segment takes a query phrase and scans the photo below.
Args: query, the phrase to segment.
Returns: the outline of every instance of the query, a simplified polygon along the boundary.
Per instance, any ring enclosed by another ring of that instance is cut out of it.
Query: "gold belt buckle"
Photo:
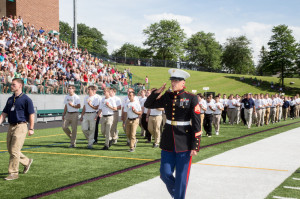
[[[177,126],[175,125],[177,125],[177,121],[171,121],[171,125]]]

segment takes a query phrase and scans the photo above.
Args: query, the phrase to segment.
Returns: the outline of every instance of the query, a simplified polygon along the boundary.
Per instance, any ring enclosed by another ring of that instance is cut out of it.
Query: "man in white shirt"
[[[240,124],[239,123],[241,119],[241,104],[240,100],[241,100],[239,95],[237,94],[235,98],[236,102],[236,108],[235,119],[234,119],[236,124]]]
[[[228,105],[228,100],[226,94],[223,94],[223,99],[220,99],[220,101],[223,105],[224,109],[222,112],[223,125],[224,124],[226,124],[227,110],[228,106],[227,103]]]
[[[255,95],[255,99],[254,103],[255,102],[256,118],[255,117],[256,121],[256,126],[260,126],[262,123],[262,110],[263,106],[262,99],[261,100],[260,95],[256,94]]]
[[[104,92],[105,97],[103,98],[102,99],[100,104],[98,113],[95,119],[96,120],[98,116],[102,113],[102,117],[100,122],[101,124],[101,131],[102,133],[105,137],[105,143],[103,149],[104,150],[108,150],[109,148],[112,144],[112,140],[111,129],[113,122],[113,116],[114,112],[112,112],[117,110],[117,106],[115,100],[111,97],[110,96],[110,88],[106,88],[105,87]]]
[[[94,144],[97,144],[98,140],[99,125],[100,121],[100,116],[97,116],[97,119],[95,125],[94,141]],[[98,99],[100,103],[99,102],[99,107],[102,99],[102,97],[100,95],[96,94],[95,95]]]
[[[279,107],[280,101],[279,96],[276,92],[275,96],[276,106],[276,112],[275,123],[279,121]]]
[[[160,140],[160,129],[162,122],[162,111],[165,109],[161,108],[156,108],[158,109],[148,109],[147,117],[148,121],[148,129],[151,134],[154,138],[154,141],[153,148],[157,148],[159,146]]]
[[[279,97],[278,100],[279,110],[278,108],[279,113],[278,114],[278,118],[277,122],[281,122],[280,121],[282,117],[282,109],[284,96],[283,95]]]
[[[145,110],[144,104],[147,98],[146,95],[146,90],[141,90],[140,93],[141,96],[139,100],[142,110],[142,115],[140,117],[140,123],[139,125],[141,129],[141,136],[145,136],[146,134],[146,130],[145,130],[143,125],[142,124],[142,120],[143,120],[142,118],[144,114],[144,108]],[[147,115],[147,112],[146,113]]]
[[[121,110],[121,107],[122,103],[120,98],[116,96],[116,94],[117,90],[115,88],[111,88],[110,91],[110,96],[114,99],[116,103],[117,109],[118,110],[114,111],[113,119],[113,123],[111,128],[112,142],[113,144],[117,143],[118,136],[118,132],[117,127],[119,119],[119,110]]]
[[[204,120],[205,112],[207,109],[207,105],[203,95],[200,93],[197,94],[197,95],[200,107],[200,113],[201,125],[201,129],[203,129],[203,124]]]
[[[276,114],[277,100],[276,100],[274,95],[272,95],[271,98],[272,101],[270,109],[270,119],[273,125],[275,123],[276,119]]]
[[[97,87],[93,85],[90,85],[88,88],[88,97],[87,95],[84,99],[84,104],[80,120],[81,120],[82,130],[85,136],[88,141],[88,145],[87,147],[88,149],[92,149],[93,147],[96,122],[95,118],[97,113],[96,113],[99,107],[100,103],[100,101],[96,94]]]
[[[264,119],[265,125],[268,125],[269,124],[270,114],[272,102],[271,98],[269,98],[269,94],[267,93],[265,94],[266,106]]]
[[[124,123],[124,126],[126,126],[126,133],[127,137],[129,140],[129,144],[130,148],[129,152],[134,152],[136,147],[137,141],[138,141],[136,138],[136,130],[139,124],[139,115],[143,114],[142,113],[142,110],[139,101],[134,100],[135,96],[134,92],[129,92],[128,97],[130,101],[125,104],[124,109],[124,120],[126,117],[126,123]]]
[[[69,147],[72,148],[76,147],[77,126],[78,122],[78,118],[80,106],[80,98],[75,93],[75,87],[71,85],[68,88],[69,95],[66,96],[64,100],[64,106],[65,104],[63,116],[62,118],[63,120],[63,124],[62,126],[63,130],[71,140],[71,143]],[[69,128],[70,124],[71,125],[72,131]]]
[[[125,133],[126,131],[126,118],[127,120],[126,116],[125,118],[126,114],[124,111],[124,108],[126,104],[130,101],[128,96],[130,92],[134,92],[134,89],[132,88],[128,88],[127,94],[128,94],[127,96],[123,98],[122,105],[122,112],[121,119],[123,122],[123,129]],[[137,96],[134,96],[134,101],[138,102],[139,104],[139,100]],[[129,140],[127,140],[127,144],[129,147]]]
[[[215,105],[212,101],[211,97],[209,95],[207,98],[207,110],[205,112],[204,125],[203,123],[204,127],[205,132],[206,130],[206,135],[209,137],[213,136],[212,135],[212,128],[213,114],[216,109],[215,110]]]
[[[215,130],[216,135],[219,135],[220,123],[221,118],[221,114],[224,109],[223,105],[220,101],[220,97],[217,95],[215,98],[215,110],[213,114],[213,123]]]
[[[296,108],[295,113],[295,117],[298,118],[299,118],[300,112],[300,100],[299,95],[298,93],[295,97],[296,106],[294,107]]]
[[[227,112],[229,120],[229,122],[232,126],[233,125],[236,114],[236,103],[237,103],[235,99],[234,100],[232,93],[229,97],[228,101],[227,102],[228,108]]]

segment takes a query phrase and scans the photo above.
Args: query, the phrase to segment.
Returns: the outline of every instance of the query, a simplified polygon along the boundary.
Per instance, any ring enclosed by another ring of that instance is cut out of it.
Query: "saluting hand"
[[[165,89],[166,87],[166,83],[164,83],[162,87],[156,90],[155,93],[162,93]]]

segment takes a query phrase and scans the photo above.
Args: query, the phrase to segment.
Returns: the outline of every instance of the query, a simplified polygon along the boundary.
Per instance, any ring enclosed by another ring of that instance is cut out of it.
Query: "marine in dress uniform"
[[[166,185],[170,195],[176,199],[181,199],[185,198],[186,189],[189,177],[190,168],[192,161],[192,156],[198,153],[200,145],[201,127],[200,116],[200,108],[197,97],[196,95],[189,93],[184,90],[185,79],[191,76],[186,72],[179,69],[170,69],[169,72],[171,76],[170,78],[173,92],[167,91],[159,98],[158,97],[165,88],[166,83],[159,89],[152,92],[152,93],[147,99],[144,106],[151,109],[156,108],[165,108],[166,118],[167,118],[161,138],[160,148],[162,149],[161,154],[161,164],[160,171],[162,180]],[[175,167],[176,169],[176,176],[173,175]]]
[[[9,161],[9,166],[8,170],[9,174],[4,180],[13,180],[18,179],[19,175],[19,162],[24,166],[24,174],[28,172],[33,160],[28,158],[21,152],[26,136],[26,134],[30,135],[34,134],[34,109],[32,101],[29,97],[22,92],[24,84],[23,80],[19,78],[15,78],[11,84],[11,89],[14,94],[8,99],[6,104],[0,117],[0,125],[6,117],[8,117],[9,127],[7,135],[7,148],[10,156]],[[27,122],[31,123],[29,131],[27,127]]]

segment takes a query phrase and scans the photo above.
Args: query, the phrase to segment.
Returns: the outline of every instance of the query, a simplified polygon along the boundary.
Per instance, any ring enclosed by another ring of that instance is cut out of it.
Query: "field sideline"
[[[118,143],[112,146],[109,151],[104,151],[100,150],[103,146],[103,138],[99,145],[95,145],[95,150],[90,150],[86,149],[87,142],[84,137],[79,126],[78,142],[76,150],[67,148],[69,144],[66,136],[60,128],[37,130],[33,137],[27,137],[22,151],[29,157],[35,160],[29,173],[25,175],[21,174],[19,180],[8,182],[0,179],[0,198],[25,198],[49,191],[52,191],[50,195],[44,198],[97,198],[104,195],[152,178],[159,175],[159,169],[160,149],[153,149],[151,144],[147,144],[144,139],[138,136],[139,142],[135,153],[127,153],[128,148],[125,146],[126,140],[120,125],[119,128],[121,134]],[[261,127],[255,127],[248,129],[240,125],[236,126],[222,125],[219,137],[214,136],[211,138],[203,137],[201,144],[202,148],[197,156],[193,159],[193,163],[221,153],[228,150],[280,133],[300,126],[300,120],[290,120],[272,125]],[[6,133],[0,133],[0,154],[1,158],[0,167],[0,178],[6,177],[8,164],[8,155],[5,142],[6,138]],[[74,188],[62,189],[62,187],[73,184],[78,184]],[[254,132],[261,132],[250,136],[245,136]],[[264,131],[275,127],[280,127],[268,131]],[[235,139],[240,136],[244,136],[242,139]],[[20,172],[24,168],[20,165]],[[148,164],[145,166],[138,165]],[[223,142],[229,140],[231,142]],[[217,144],[221,142],[225,143]]]

